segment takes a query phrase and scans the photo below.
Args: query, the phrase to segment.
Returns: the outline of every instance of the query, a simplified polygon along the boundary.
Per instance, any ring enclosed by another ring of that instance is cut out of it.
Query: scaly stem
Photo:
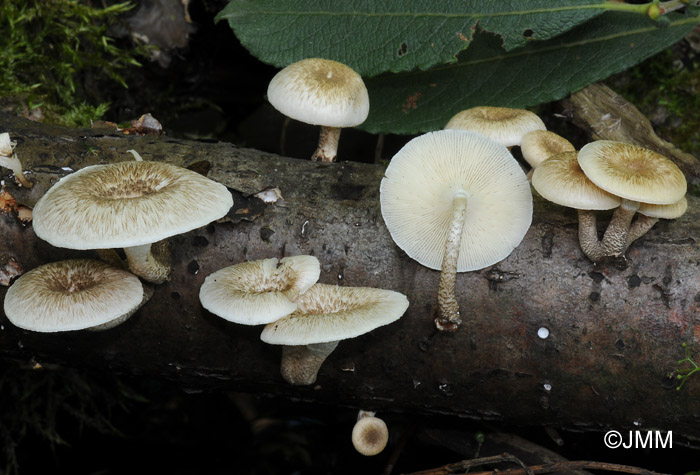
[[[626,251],[628,243],[628,234],[632,220],[639,206],[639,202],[623,199],[620,206],[616,208],[605,232],[602,242],[603,251],[605,256],[621,256]]]
[[[459,307],[455,294],[456,273],[463,228],[465,222],[467,207],[467,193],[461,189],[453,198],[452,205],[452,217],[450,227],[446,241],[438,292],[438,313],[434,323],[439,331],[456,331],[461,322]]]
[[[634,223],[631,224],[627,237],[626,244],[627,248],[633,242],[638,239],[649,231],[659,220],[658,218],[654,218],[639,214],[637,218]]]
[[[294,346],[283,346],[282,350],[281,373],[284,380],[290,384],[295,385],[310,385],[316,382],[318,372],[323,363],[326,359],[335,349],[340,341],[332,341],[332,342],[313,344]]]
[[[598,237],[595,211],[591,210],[578,210],[578,216],[579,224],[578,228],[579,236],[579,241],[582,252],[593,262],[595,262],[603,258],[605,255],[603,251],[601,243]]]
[[[314,161],[318,161],[319,159],[323,162],[335,162],[336,160],[337,150],[340,136],[341,128],[335,127],[330,127],[322,126],[320,132],[318,146],[311,158]]]
[[[152,245],[148,244],[124,248],[128,263],[128,267],[131,272],[149,282],[156,284],[162,283],[169,279],[171,269],[169,263],[169,253],[167,245],[167,241],[160,241]]]

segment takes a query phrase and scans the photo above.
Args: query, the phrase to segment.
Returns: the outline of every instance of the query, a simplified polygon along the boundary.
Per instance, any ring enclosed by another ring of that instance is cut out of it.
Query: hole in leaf
[[[400,57],[406,54],[407,52],[408,46],[406,42],[403,42],[400,46],[398,52],[398,56]]]
[[[534,34],[534,31],[531,29],[527,29],[523,31],[523,36],[526,38],[533,38]]]

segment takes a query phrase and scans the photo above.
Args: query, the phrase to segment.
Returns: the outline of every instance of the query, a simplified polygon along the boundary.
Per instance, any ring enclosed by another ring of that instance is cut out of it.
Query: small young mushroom
[[[595,185],[583,172],[578,163],[576,151],[560,153],[550,157],[535,168],[532,177],[532,184],[535,189],[543,198],[560,205],[577,209],[579,222],[579,241],[581,249],[590,260],[596,261],[604,257],[605,252],[597,234],[596,218],[595,211],[613,209],[620,206],[621,198],[605,191]]]
[[[84,259],[73,259],[46,264],[36,268],[19,277],[8,290],[4,302],[4,310],[8,319],[17,327],[38,332],[57,332],[87,329],[94,330],[103,330],[111,328],[125,321],[143,305],[152,294],[152,289],[143,287],[138,277],[126,271],[114,268],[101,261]]]
[[[321,284],[315,284],[297,299],[298,308],[293,313],[265,326],[260,339],[269,344],[284,345],[282,351],[281,374],[288,383],[296,385],[310,385],[316,381],[318,371],[325,360],[337,346],[340,340],[353,338],[395,321],[403,315],[409,304],[407,299],[403,294],[388,290],[360,287],[343,287]]]
[[[169,254],[166,238],[198,228],[224,216],[233,204],[232,195],[225,186],[190,170],[161,162],[129,161],[105,165],[88,166],[61,179],[40,198],[33,210],[33,227],[37,236],[55,246],[82,250],[89,249],[124,248],[130,271],[152,283],[163,283],[170,275]]]
[[[527,175],[529,180],[535,168],[546,159],[559,153],[566,152],[575,152],[575,147],[568,140],[553,132],[545,130],[535,130],[524,135],[520,145],[521,154],[525,160],[532,168]]]
[[[25,177],[22,164],[14,150],[16,143],[10,139],[10,134],[6,132],[0,134],[0,166],[10,169],[14,174],[17,181],[23,186],[30,189],[33,187],[33,183],[31,182]]]
[[[353,428],[351,438],[354,448],[361,454],[367,456],[373,456],[382,452],[388,443],[389,437],[389,432],[386,423],[381,419],[376,417],[375,412],[360,410],[358,413],[357,420]]]
[[[357,126],[365,121],[369,112],[369,99],[366,87],[360,75],[344,64],[330,60],[318,58],[309,58],[294,63],[284,68],[275,75],[269,84],[267,94],[269,102],[284,115],[308,124],[321,126],[318,146],[311,158],[315,161],[335,162],[341,128]]]
[[[581,168],[588,178],[601,189],[622,198],[621,204],[615,211],[607,228],[602,244],[606,256],[620,256],[625,252],[629,244],[628,235],[633,218],[641,203],[656,205],[669,205],[680,202],[686,194],[687,183],[684,175],[677,165],[667,158],[646,148],[626,143],[606,140],[599,140],[586,145],[578,152],[578,161]]]
[[[411,140],[395,155],[386,170],[380,188],[380,198],[382,215],[394,242],[412,258],[427,267],[441,271],[438,293],[438,313],[435,322],[438,329],[445,331],[456,331],[461,319],[455,295],[456,273],[480,269],[505,259],[521,241],[529,228],[532,217],[532,197],[529,184],[520,166],[504,146],[478,133],[459,130],[441,130],[423,135]]]
[[[218,316],[232,322],[249,325],[266,324],[277,320],[292,313],[297,308],[296,299],[318,281],[320,273],[320,263],[314,256],[302,255],[286,257],[280,260],[274,258],[244,262],[218,270],[207,277],[200,289],[199,297],[203,307]]]
[[[466,130],[479,133],[507,147],[520,146],[523,138],[527,133],[537,130],[546,130],[546,126],[537,115],[527,110],[501,107],[479,106],[459,112],[450,119],[444,129]]]

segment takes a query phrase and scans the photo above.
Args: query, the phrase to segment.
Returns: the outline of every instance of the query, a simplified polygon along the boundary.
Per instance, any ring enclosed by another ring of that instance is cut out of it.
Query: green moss
[[[681,47],[674,50],[668,50],[653,57],[630,70],[614,77],[610,80],[616,90],[633,103],[648,117],[655,118],[655,127],[658,134],[684,151],[700,156],[700,63],[697,58],[690,60]]]
[[[121,15],[133,6],[129,3],[119,3],[101,8],[94,7],[86,0],[18,0],[10,2],[0,2],[0,71],[0,95],[5,103],[9,102],[21,105],[26,114],[39,108],[45,120],[71,126],[88,126],[92,120],[99,119],[107,110],[109,104],[97,102],[95,91],[100,91],[107,82],[127,87],[119,72],[127,67],[140,65],[136,59],[143,51],[135,49],[122,49],[116,46],[114,40],[108,36],[107,30]]]

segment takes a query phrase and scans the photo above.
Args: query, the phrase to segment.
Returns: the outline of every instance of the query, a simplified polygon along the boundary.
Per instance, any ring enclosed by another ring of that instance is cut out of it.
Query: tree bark
[[[150,136],[126,136],[113,130],[70,130],[0,115],[0,130],[10,132],[34,186],[31,190],[19,188],[3,169],[6,188],[20,204],[31,206],[61,176],[88,165],[133,159],[126,151],[134,148],[145,159],[210,169],[208,176],[231,187],[235,203],[227,221],[171,238],[173,273],[171,280],[155,287],[153,298],[127,322],[109,331],[42,334],[19,330],[0,314],[0,356],[169,379],[190,390],[222,388],[373,409],[446,414],[462,417],[584,429],[664,429],[693,438],[700,438],[700,374],[690,378],[681,391],[675,391],[678,381],[668,377],[685,355],[682,343],[687,343],[692,355],[700,354],[700,199],[690,195],[688,212],[681,219],[661,222],[629,248],[626,260],[593,266],[579,250],[576,212],[535,198],[534,223],[519,247],[504,261],[480,271],[458,274],[456,291],[464,322],[456,333],[436,333],[433,323],[440,274],[408,258],[393,242],[383,222],[378,201],[383,167],[356,163],[323,163],[286,158],[222,143],[205,143]],[[409,296],[410,308],[398,322],[340,344],[321,369],[315,387],[295,387],[284,383],[279,372],[281,349],[259,341],[260,328],[231,324],[203,310],[197,295],[205,276],[223,267],[246,260],[312,253],[321,261],[321,283],[349,286],[369,286],[396,290]],[[13,259],[25,271],[47,262],[72,257],[96,257],[95,253],[54,248],[35,237],[31,225],[23,225],[11,211],[0,215],[0,263]],[[284,198],[267,204],[252,195],[275,186]],[[2,300],[8,287],[0,287]]]

